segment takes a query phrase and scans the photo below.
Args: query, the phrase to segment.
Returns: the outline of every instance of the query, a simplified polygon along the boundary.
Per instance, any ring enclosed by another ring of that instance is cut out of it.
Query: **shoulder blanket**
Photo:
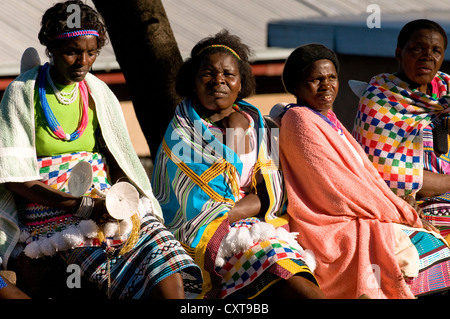
[[[360,144],[375,167],[394,193],[401,196],[415,193],[422,188],[423,172],[423,129],[441,114],[450,112],[449,105],[450,98],[449,91],[450,76],[439,71],[434,80],[438,93],[436,99],[415,89],[411,90],[408,84],[393,74],[381,74],[372,78],[367,88],[360,99],[353,135]]]
[[[237,154],[214,136],[205,126],[188,99],[178,105],[174,117],[169,125],[157,155],[152,180],[153,188],[162,208],[166,225],[193,256],[196,262],[204,271],[204,277],[215,273],[215,261],[220,243],[229,230],[228,212],[239,198],[240,176],[242,172],[242,163]],[[253,181],[256,182],[256,174],[261,172],[270,197],[270,206],[265,215],[265,221],[276,226],[287,226],[287,216],[282,209],[285,199],[285,192],[278,160],[276,144],[259,111],[248,103],[240,100],[239,107],[254,117],[258,136],[258,156],[253,175]],[[210,278],[211,281],[217,280],[215,286],[220,285],[220,278]],[[203,290],[206,294],[211,287],[206,285]],[[208,278],[203,279],[208,283]]]
[[[0,238],[0,254],[3,258],[5,267],[9,255],[17,242],[19,234],[16,209],[12,194],[6,190],[3,184],[7,182],[22,182],[40,179],[37,163],[34,135],[35,130],[34,119],[34,91],[39,65],[17,77],[8,87],[2,99],[0,106]],[[119,102],[106,84],[91,74],[87,74],[85,79],[91,95],[95,103],[99,123],[103,136],[108,147],[122,169],[142,194],[150,198],[153,204],[155,214],[162,218],[160,206],[153,195],[150,183],[145,171],[133,148]]]
[[[290,217],[290,230],[299,233],[298,240],[303,248],[312,250],[316,256],[317,267],[315,273],[321,288],[330,298],[357,298],[364,293],[374,298],[414,298],[403,278],[394,253],[395,240],[392,222],[418,227],[422,225],[417,213],[409,205],[394,194],[387,186],[358,144],[341,124],[343,133],[362,159],[362,163],[358,160],[344,139],[326,122],[306,107],[297,107],[287,111],[283,118],[280,133],[280,157],[283,169],[288,199],[288,213]],[[381,277],[374,277],[374,272]]]

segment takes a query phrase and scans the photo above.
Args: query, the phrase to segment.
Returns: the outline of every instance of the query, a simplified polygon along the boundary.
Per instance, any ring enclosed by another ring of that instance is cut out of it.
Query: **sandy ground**
[[[121,103],[124,113],[125,118],[131,139],[134,147],[139,157],[146,157],[150,155],[150,151],[145,138],[143,134],[132,105],[131,101],[125,101]],[[272,107],[274,105],[280,102],[286,102],[290,103],[295,102],[295,100],[292,95],[288,94],[280,93],[282,94],[264,94],[256,95],[245,100],[258,108],[259,108],[263,115],[267,115]]]

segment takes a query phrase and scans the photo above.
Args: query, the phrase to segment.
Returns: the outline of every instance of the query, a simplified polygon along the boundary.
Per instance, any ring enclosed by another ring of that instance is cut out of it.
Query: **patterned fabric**
[[[424,159],[424,169],[437,173],[444,174],[450,174],[450,151],[445,154],[442,154],[438,157],[434,151],[433,134],[432,130],[436,127],[442,125],[447,129],[448,127],[448,116],[441,116],[434,121],[430,125],[423,129],[423,137]],[[449,138],[447,134],[447,140],[450,141],[450,136]]]
[[[201,274],[199,268],[194,265],[192,260],[186,253],[179,242],[175,240],[172,234],[152,215],[146,214],[142,220],[139,239],[131,251],[123,255],[108,260],[103,250],[92,247],[79,248],[60,254],[67,264],[78,264],[81,268],[82,275],[87,278],[114,299],[138,299],[148,297],[151,289],[163,279],[177,272],[181,272],[186,286],[186,290],[201,286]],[[111,285],[108,292],[108,261],[110,268]]]
[[[164,139],[158,153],[152,182],[155,189],[155,195],[163,208],[165,222],[168,228],[173,230],[179,238],[184,238],[189,246],[195,247],[199,238],[204,230],[204,226],[216,218],[223,216],[234,204],[239,192],[239,176],[242,171],[242,162],[237,155],[223,143],[223,139],[216,138],[206,127],[192,106],[190,101],[184,101],[177,108],[176,113],[166,132]],[[264,175],[272,202],[266,218],[279,225],[287,225],[286,214],[282,209],[285,199],[281,172],[277,155],[275,143],[258,110],[242,100],[238,105],[258,121],[255,125],[258,132],[258,158],[255,168],[254,176],[260,173]],[[182,197],[188,202],[182,205],[174,199]],[[189,225],[179,226],[182,221],[188,221]],[[198,217],[198,211],[203,213]]]
[[[419,262],[419,273],[418,277],[411,279],[407,281],[413,293],[417,297],[436,292],[446,290],[450,288],[450,251],[447,245],[437,238],[429,233],[403,229],[404,232],[408,235],[418,251],[420,259]]]
[[[126,230],[125,220],[120,222],[117,231],[122,233],[112,233],[108,236],[105,230],[106,243],[99,239],[97,231],[89,236],[83,232],[82,224],[86,222],[64,211],[34,204],[28,204],[23,215],[24,228],[21,233],[30,235],[25,239],[28,244],[25,249],[25,253],[33,258],[49,255],[59,252],[58,256],[63,258],[69,264],[77,264],[81,266],[83,276],[97,284],[99,288],[105,290],[111,298],[147,298],[151,290],[158,282],[170,275],[181,271],[186,283],[192,286],[200,286],[202,281],[200,270],[174,237],[152,214],[150,210],[145,210],[140,205],[138,214],[142,216],[139,237],[133,248],[123,255],[116,256],[108,262],[106,253],[113,245],[117,253],[126,244],[132,229]],[[110,186],[109,177],[106,164],[99,153],[82,152],[38,159],[42,181],[52,187],[64,191],[71,192],[66,183],[72,169],[79,161],[87,161],[92,165],[94,176],[92,185],[86,194],[90,193],[94,187],[106,192]],[[83,240],[75,245],[68,243],[75,234],[84,234]],[[111,287],[107,289],[109,276],[111,280]],[[78,229],[80,233],[76,233],[73,229]]]
[[[445,193],[438,196],[426,198],[421,198],[417,201],[423,212],[427,220],[429,221],[440,230],[442,236],[447,236],[450,232],[450,193]],[[435,173],[446,174],[450,174],[450,150],[447,154],[443,154],[437,157],[433,150],[433,140],[432,129],[437,125],[444,125],[444,127],[448,127],[448,116],[432,123],[423,130],[424,160],[424,169]],[[450,137],[448,137],[449,144],[450,146]]]
[[[281,116],[283,116],[289,109],[297,107],[305,107],[325,121],[327,123],[337,132],[341,135],[343,135],[343,132],[342,125],[338,119],[336,115],[331,109],[329,110],[328,111],[326,116],[324,115],[320,112],[316,110],[305,105],[300,105],[292,103],[285,106]]]
[[[361,97],[353,131],[353,136],[360,143],[375,167],[394,193],[400,196],[416,193],[422,186],[423,152],[423,129],[427,126],[443,112],[448,112],[450,98],[447,94],[450,77],[446,74],[439,71],[434,80],[438,93],[436,98],[420,92],[416,89],[411,90],[408,84],[393,74],[381,74],[372,78],[367,88]]]
[[[108,173],[106,163],[103,157],[100,153],[78,152],[77,153],[58,155],[50,157],[38,158],[39,172],[43,182],[55,189],[70,193],[67,182],[68,178],[73,167],[81,161],[86,161],[91,164],[93,173],[93,185],[102,191],[112,186],[108,180]],[[88,193],[92,190],[92,186],[87,192]]]
[[[7,190],[4,183],[11,182],[22,182],[39,179],[40,177],[37,165],[37,158],[35,144],[35,120],[34,103],[36,79],[40,65],[18,76],[7,88],[0,103],[0,238],[0,255],[7,266],[9,257],[20,237],[20,230],[18,226],[18,216],[13,194]],[[120,103],[114,94],[103,81],[88,73],[85,78],[90,94],[95,105],[95,110],[105,143],[115,160],[127,176],[139,190],[143,194],[151,201],[154,209],[154,214],[162,218],[161,208],[153,194],[148,176],[141,162],[134,149],[130,139]]]
[[[441,235],[445,237],[450,234],[450,197],[448,192],[442,196],[434,197],[432,201],[417,201],[422,210],[424,214],[426,219],[432,223],[440,232]]]
[[[299,273],[303,271],[309,272],[308,267],[304,261],[305,257],[304,252],[273,236],[268,240],[256,243],[244,252],[238,253],[227,259],[223,267],[217,267],[216,270],[222,277],[222,289],[219,297],[224,298],[234,293],[240,289],[250,285],[255,281],[265,281],[265,278],[257,278],[262,275],[272,277],[272,273],[264,272],[277,262],[284,260],[297,260],[299,263],[292,263],[292,267],[297,269],[292,273]],[[249,222],[249,218],[231,225],[231,227],[240,227],[251,228],[255,222],[254,220]],[[263,289],[255,290],[249,294],[253,296],[258,295],[263,290],[267,288],[266,285]]]
[[[249,122],[249,127],[244,131],[244,135],[248,137],[249,146],[250,152],[239,155],[243,165],[240,180],[240,199],[244,197],[247,194],[252,182],[251,178],[254,166],[256,161],[257,151],[257,133],[254,127],[254,120],[250,115],[243,111],[239,109],[236,104],[233,108],[245,116]],[[225,135],[226,129],[216,126],[215,123],[211,123],[208,119],[203,119],[202,117],[202,122],[215,137],[217,139],[222,139]],[[243,149],[245,145],[236,145],[237,148]]]
[[[7,287],[7,284],[6,283],[0,275],[0,289]]]
[[[101,154],[97,153],[77,152],[77,153],[58,155],[51,157],[46,157],[38,159],[39,171],[43,182],[52,188],[71,193],[68,189],[68,179],[74,166],[81,161],[87,161],[92,165],[93,177],[93,183],[87,194],[91,192],[94,187],[103,191],[107,189],[111,186],[108,180],[108,176],[107,167]],[[22,238],[20,238],[28,244],[34,241],[39,241],[39,244],[60,232],[66,232],[74,227],[78,227],[80,219],[64,211],[34,203],[27,203],[24,210],[20,215]],[[98,239],[88,238],[84,238],[84,242],[78,243],[79,246],[100,246],[101,244]],[[111,245],[116,245],[124,242],[117,237],[108,239]],[[61,250],[61,246],[57,248],[55,250]]]
[[[205,281],[202,292],[197,298],[224,298],[255,281],[255,277],[262,280],[261,274],[271,271],[276,274],[273,280],[286,279],[297,273],[312,273],[306,266],[284,267],[282,262],[291,258],[302,258],[294,253],[272,258],[268,256],[277,250],[271,245],[264,247],[257,245],[254,250],[246,250],[238,257],[232,255],[227,257],[238,259],[227,264],[235,266],[217,271],[216,264],[219,249],[224,239],[231,231],[228,219],[228,212],[239,198],[240,180],[243,164],[238,155],[223,143],[224,139],[214,135],[204,124],[189,100],[185,100],[178,106],[156,157],[152,183],[155,194],[161,205],[167,226],[182,243],[196,262],[202,269]],[[283,181],[276,150],[276,144],[259,111],[245,101],[238,101],[239,108],[252,116],[258,136],[258,155],[252,178],[252,188],[256,187],[257,176],[261,173],[270,198],[270,206],[263,220],[274,228],[288,227],[288,220],[284,209],[285,197]],[[271,263],[263,268],[256,267],[260,261]],[[258,270],[253,272],[246,266],[253,263]],[[290,249],[282,244],[284,250]],[[253,291],[253,295],[259,292]]]

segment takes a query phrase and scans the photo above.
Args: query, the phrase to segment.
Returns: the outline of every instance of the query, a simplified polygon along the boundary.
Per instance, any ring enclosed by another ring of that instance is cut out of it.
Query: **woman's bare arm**
[[[35,180],[21,183],[13,182],[5,183],[6,188],[14,194],[23,198],[27,201],[36,203],[58,209],[66,211],[75,215],[81,203],[82,198],[73,196],[70,194],[52,188],[41,181]],[[110,217],[107,211],[104,198],[94,198],[94,209],[91,216],[92,220],[103,221],[110,219]]]
[[[35,202],[47,206],[63,210],[72,213],[76,212],[81,202],[81,198],[73,196],[69,194],[52,188],[41,181],[36,180],[21,183],[9,182],[5,184],[6,188],[13,193],[25,199],[30,202]]]
[[[269,204],[269,199],[267,191],[263,182],[258,187],[258,191],[255,193],[250,193],[236,203],[234,207],[228,212],[230,224],[244,218],[252,217],[257,216],[266,212],[268,208]]]
[[[423,170],[423,185],[421,189],[417,194],[421,197],[431,197],[441,195],[447,192],[450,192],[450,175],[436,173],[425,170]]]

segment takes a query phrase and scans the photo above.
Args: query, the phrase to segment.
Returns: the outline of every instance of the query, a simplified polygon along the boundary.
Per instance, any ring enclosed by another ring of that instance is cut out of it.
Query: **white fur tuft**
[[[62,238],[66,249],[70,249],[75,247],[78,246],[83,243],[84,239],[83,235],[78,228],[79,227],[69,227],[67,230],[62,233]]]
[[[30,258],[35,259],[41,257],[41,253],[39,247],[38,241],[33,241],[26,246],[24,250],[25,255],[29,257]]]
[[[254,225],[250,228],[250,232],[252,236],[254,242],[262,242],[267,240],[270,238],[275,237],[276,231],[275,227],[271,224],[263,222],[261,222]]]
[[[306,264],[307,264],[311,271],[312,272],[314,272],[317,266],[316,259],[315,255],[313,251],[309,249],[307,249],[303,252],[305,252],[305,258],[304,260]]]
[[[78,226],[80,230],[80,231],[85,237],[90,238],[94,238],[97,236],[98,232],[98,227],[96,223],[92,220],[88,219],[90,220],[82,220],[80,221]]]
[[[117,235],[119,235],[124,239],[131,233],[133,226],[131,219],[123,219],[119,224],[119,226],[120,234]]]
[[[42,240],[37,241],[38,245],[39,243],[40,252],[45,256],[53,256],[56,252],[52,245],[50,241],[47,238]]]
[[[254,244],[268,240],[275,237],[286,242],[293,248],[298,250],[304,257],[304,261],[313,273],[316,268],[316,259],[314,253],[310,250],[304,250],[297,241],[298,233],[288,231],[282,227],[275,228],[273,225],[265,222],[260,222],[255,224],[249,229],[245,227],[235,228],[231,228],[228,234],[224,238],[218,250],[218,253],[216,259],[216,266],[221,267],[225,264],[226,259],[240,252],[246,251]]]
[[[103,230],[105,237],[112,237],[117,233],[118,229],[118,224],[116,223],[109,222],[104,225]]]
[[[65,247],[61,232],[58,232],[48,239],[55,251],[63,251]]]

